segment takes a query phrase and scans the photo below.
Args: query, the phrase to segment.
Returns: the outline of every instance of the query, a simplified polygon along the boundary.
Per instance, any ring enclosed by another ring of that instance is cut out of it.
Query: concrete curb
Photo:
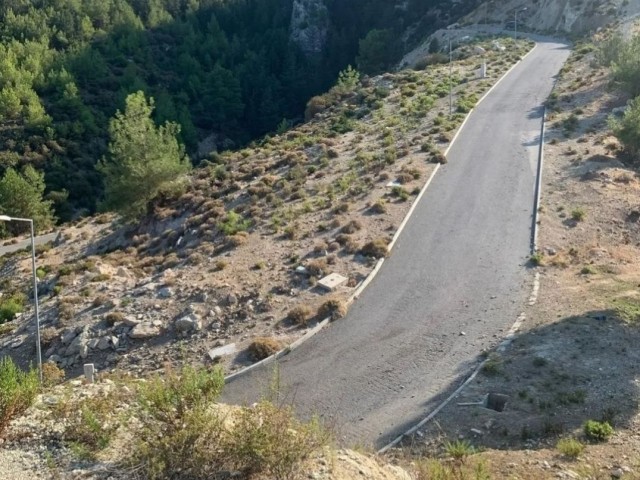
[[[327,318],[320,322],[303,336],[291,344],[271,356],[231,374],[224,378],[226,384],[253,370],[262,366],[268,365],[290,353],[326,327],[330,323],[331,319]],[[470,110],[456,132],[444,153],[445,157],[453,145],[477,106],[488,96],[509,73],[537,48],[537,43],[533,48],[503,74],[489,90],[479,99],[474,108]],[[438,164],[416,198],[407,214],[401,223],[388,246],[388,252],[392,249],[433,179],[442,164]],[[377,262],[374,268],[356,290],[348,299],[347,303],[350,304],[358,298],[379,272],[383,264],[385,259],[381,258]],[[436,410],[438,410],[445,406],[443,405]]]
[[[537,249],[538,225],[541,194],[541,187],[544,157],[545,120],[546,116],[546,106],[543,106],[542,123],[540,132],[540,136],[537,168],[535,190],[535,195],[534,208],[532,222],[531,254],[533,255]]]

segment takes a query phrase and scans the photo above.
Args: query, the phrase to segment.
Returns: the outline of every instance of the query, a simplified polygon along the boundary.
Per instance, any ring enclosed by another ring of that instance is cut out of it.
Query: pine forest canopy
[[[402,49],[398,44],[387,45],[388,51],[358,53],[359,45],[379,47],[381,38],[397,39],[416,18],[422,19],[412,31],[425,33],[438,19],[426,14],[435,4],[449,4],[449,0],[411,0],[400,9],[390,0],[324,0],[331,21],[323,54],[307,57],[290,39],[290,24],[293,0],[2,0],[0,8],[0,178],[10,169],[21,173],[28,164],[45,175],[46,193],[61,220],[67,220],[76,210],[93,211],[104,196],[103,172],[95,164],[107,154],[110,118],[125,107],[126,96],[139,91],[155,101],[153,120],[159,125],[169,122],[179,125],[178,139],[186,148],[186,152],[195,159],[199,141],[213,134],[230,146],[240,146],[276,128],[283,119],[302,119],[307,100],[335,83],[338,72],[361,57],[378,70],[387,67]]]

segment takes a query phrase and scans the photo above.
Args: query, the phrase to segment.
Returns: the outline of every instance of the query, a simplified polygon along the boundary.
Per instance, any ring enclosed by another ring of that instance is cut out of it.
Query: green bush
[[[8,425],[11,420],[24,412],[32,404],[39,389],[39,383],[37,371],[31,368],[28,372],[21,371],[13,362],[11,358],[5,356],[0,361],[0,437],[2,436]]]
[[[602,442],[606,440],[615,432],[611,426],[608,422],[600,422],[593,420],[589,420],[585,422],[584,427],[583,427],[585,435],[589,440]]]
[[[558,441],[556,445],[557,450],[563,455],[567,457],[575,459],[579,457],[584,450],[585,446],[579,440],[572,438],[563,438]]]
[[[218,228],[223,232],[225,236],[232,236],[237,234],[237,233],[246,231],[251,225],[251,220],[245,219],[239,214],[233,211],[230,211],[222,222],[218,223]]]
[[[4,323],[8,321],[13,320],[16,314],[22,312],[24,307],[22,298],[17,297],[13,296],[0,303],[0,324]]]
[[[619,48],[619,53],[611,65],[613,79],[622,90],[634,97],[640,95],[640,35],[637,35],[629,41],[623,43]]]
[[[640,153],[640,97],[633,100],[625,112],[623,117],[619,120],[611,118],[609,122],[611,128],[614,134],[622,144],[627,152],[634,156]]]

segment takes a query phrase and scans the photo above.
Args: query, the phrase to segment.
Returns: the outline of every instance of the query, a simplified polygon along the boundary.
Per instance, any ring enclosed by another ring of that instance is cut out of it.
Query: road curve
[[[347,317],[329,326],[279,362],[280,385],[285,400],[292,402],[303,417],[314,411],[336,430],[338,439],[347,444],[362,444],[380,447],[419,421],[471,372],[482,349],[493,346],[520,314],[530,290],[531,277],[525,266],[529,251],[537,154],[543,102],[552,89],[554,78],[569,54],[568,45],[548,40],[539,42],[536,47],[477,107],[448,154],[449,163],[438,172],[378,275],[352,307]],[[273,374],[273,365],[254,370],[230,382],[225,388],[224,401],[244,404],[254,402],[265,392]]]

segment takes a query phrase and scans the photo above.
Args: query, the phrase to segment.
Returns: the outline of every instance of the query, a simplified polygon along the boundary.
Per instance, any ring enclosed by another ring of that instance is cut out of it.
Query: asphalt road
[[[9,244],[5,246],[0,246],[0,257],[6,254],[10,253],[30,247],[31,243],[31,239],[27,238],[18,242],[14,244]],[[35,242],[36,246],[48,243],[49,242],[54,242],[57,237],[58,233],[56,232],[55,232],[35,237]]]
[[[362,444],[380,447],[426,416],[447,394],[464,380],[478,361],[481,350],[495,345],[521,313],[531,289],[532,274],[526,268],[530,244],[535,178],[542,104],[551,90],[555,76],[570,53],[567,45],[541,40],[534,51],[509,74],[475,110],[448,155],[449,163],[440,169],[381,270],[344,319],[330,326],[278,362],[282,398],[293,403],[302,417],[315,412],[336,430],[338,439],[347,444]],[[226,402],[252,403],[265,393],[273,375],[273,365],[244,374],[227,385],[223,397]]]

